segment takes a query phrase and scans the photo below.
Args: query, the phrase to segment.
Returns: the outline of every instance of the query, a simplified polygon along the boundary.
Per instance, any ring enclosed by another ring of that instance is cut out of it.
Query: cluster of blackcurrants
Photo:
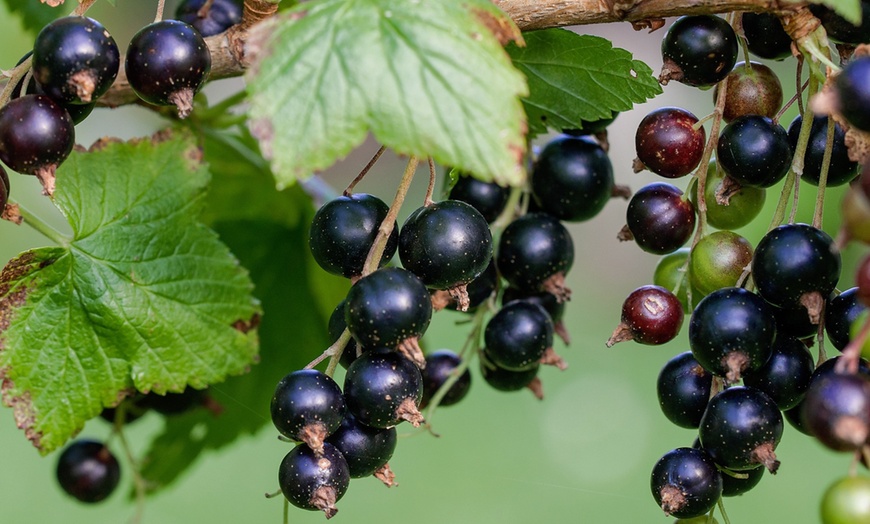
[[[115,81],[120,68],[120,52],[113,38],[102,24],[87,16],[66,16],[47,24],[37,36],[32,50],[19,63],[31,58],[31,70],[18,81],[9,94],[9,102],[0,109],[0,160],[15,172],[38,176],[48,196],[54,192],[54,171],[72,152],[75,142],[75,126],[86,118]],[[237,23],[241,18],[241,1],[231,0],[213,2],[207,11],[202,11],[204,0],[188,0],[179,6],[177,16],[196,25],[177,20],[164,20],[147,25],[134,35],[127,48],[124,67],[128,84],[144,102],[160,106],[176,106],[179,117],[184,118],[192,111],[193,96],[206,81],[211,67],[211,55],[198,27],[211,31]],[[0,196],[0,211],[5,208],[9,187]]]
[[[662,41],[662,84],[672,80],[699,87],[717,86],[713,96],[727,125],[722,130],[702,189],[698,177],[691,180],[689,197],[671,183],[655,182],[640,189],[630,199],[621,240],[634,240],[643,251],[665,256],[657,266],[653,284],[638,288],[624,301],[621,321],[607,344],[628,340],[655,345],[670,341],[680,332],[685,314],[690,314],[688,337],[691,350],[673,357],[661,370],[657,383],[658,397],[665,416],[678,426],[699,430],[694,445],[669,451],[654,466],[651,477],[652,494],[665,513],[687,520],[709,513],[722,497],[744,494],[759,482],[765,469],[775,474],[779,465],[775,451],[782,435],[784,419],[833,450],[861,453],[870,438],[870,376],[856,349],[846,350],[855,331],[866,330],[866,309],[870,302],[870,258],[859,272],[859,287],[837,293],[841,265],[839,247],[827,233],[811,225],[790,223],[771,229],[756,246],[732,230],[750,223],[760,212],[766,191],[789,173],[803,123],[799,115],[786,130],[777,123],[783,93],[776,75],[761,63],[736,63],[739,39],[729,23],[715,15],[685,16],[674,22]],[[699,119],[684,109],[669,107],[653,111],[642,120],[636,133],[636,170],[648,169],[666,178],[679,178],[695,171],[704,156],[707,140]],[[860,163],[850,160],[844,127],[825,116],[816,116],[810,126],[801,179],[812,185],[843,186],[861,173]],[[853,57],[834,80],[835,108],[852,128],[870,131],[870,58]],[[780,59],[791,55],[791,41],[776,16],[745,13],[739,19],[750,51],[762,57]],[[850,189],[844,214],[849,238],[866,241],[870,215],[870,170],[865,169],[860,183]],[[846,38],[870,43],[870,19],[859,29],[822,7],[812,6],[833,39]],[[843,356],[825,360],[823,350],[817,367],[808,347],[825,334]],[[694,234],[698,204],[705,206],[706,225],[719,229],[694,240],[692,248],[682,248]],[[852,30],[843,36],[844,23]]]
[[[328,326],[332,341],[348,340],[338,359],[347,370],[342,388],[327,374],[311,369],[291,372],[278,383],[271,405],[273,422],[283,436],[300,443],[286,455],[279,469],[279,482],[284,496],[295,506],[334,515],[336,501],[344,494],[350,479],[374,475],[389,485],[394,481],[387,464],[396,444],[395,426],[405,420],[416,426],[425,423],[420,408],[452,405],[464,398],[470,386],[469,360],[478,356],[483,380],[497,391],[531,390],[539,399],[543,395],[538,374],[541,364],[565,368],[564,360],[553,350],[554,333],[568,343],[568,334],[561,321],[570,292],[564,280],[574,261],[574,243],[562,221],[581,221],[594,217],[617,190],[614,185],[612,167],[603,146],[587,133],[603,131],[612,118],[556,138],[541,151],[531,176],[531,193],[512,199],[508,189],[461,174],[444,201],[428,203],[411,213],[400,229],[378,239],[390,216],[386,203],[365,193],[347,194],[324,204],[312,219],[309,244],[314,258],[324,270],[350,278],[354,282],[345,300],[335,308]],[[424,355],[418,343],[428,326],[433,312],[445,307],[474,314],[482,329],[482,344],[460,355],[448,349]],[[402,267],[385,267],[397,251]],[[493,251],[493,232],[499,238]]]

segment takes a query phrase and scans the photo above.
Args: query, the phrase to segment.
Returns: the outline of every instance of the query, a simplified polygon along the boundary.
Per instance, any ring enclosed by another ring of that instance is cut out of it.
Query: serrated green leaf
[[[9,263],[0,275],[0,376],[4,377],[3,401],[14,408],[18,424],[42,454],[56,449],[106,406],[113,406],[132,391],[180,392],[188,385],[200,389],[247,370],[257,353],[256,321],[260,311],[248,275],[213,232],[197,221],[209,175],[199,161],[199,150],[189,139],[164,136],[158,141],[145,140],[134,143],[110,143],[91,153],[74,152],[58,170],[55,203],[68,219],[74,235],[64,246],[30,250]]]
[[[39,0],[5,0],[8,10],[13,14],[21,18],[23,26],[26,30],[30,31],[36,34],[47,24],[55,19],[68,14],[75,6],[76,2],[69,2],[55,8],[43,3]]]
[[[861,0],[809,0],[810,3],[825,5],[836,12],[845,19],[856,25],[860,24],[862,16]],[[786,0],[791,3],[804,3],[806,0]]]
[[[476,173],[481,178],[515,185],[522,182],[521,158],[525,149],[523,112],[518,98],[527,92],[522,76],[513,68],[491,27],[499,27],[501,36],[517,34],[513,23],[487,0],[311,0],[263,25],[248,46],[258,49],[258,60],[248,72],[248,89],[251,96],[251,129],[261,142],[264,154],[270,158],[279,188],[328,167],[363,142],[369,131],[383,144],[403,154],[434,157],[439,162]]]
[[[606,39],[590,35],[581,35],[565,29],[549,29],[525,34],[526,47],[508,46],[508,51],[517,68],[526,75],[530,92],[523,102],[529,120],[530,134],[545,134],[548,127],[558,130],[582,128],[582,120],[591,121],[611,117],[613,112],[628,111],[636,103],[641,103],[661,93],[662,89],[649,67],[641,61],[633,59],[628,51],[615,47]]]

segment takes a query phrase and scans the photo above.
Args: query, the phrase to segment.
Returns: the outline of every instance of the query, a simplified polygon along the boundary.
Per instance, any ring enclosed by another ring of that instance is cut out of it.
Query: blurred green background
[[[538,402],[527,390],[507,395],[490,390],[475,371],[473,390],[460,405],[439,410],[432,421],[439,437],[400,426],[400,443],[390,463],[400,485],[389,490],[373,479],[355,480],[340,504],[336,522],[495,523],[565,522],[670,523],[655,504],[649,491],[649,472],[658,458],[672,448],[691,445],[695,433],[671,425],[659,411],[655,391],[657,371],[671,356],[688,349],[685,334],[663,347],[649,347],[627,342],[606,350],[604,343],[619,320],[621,301],[636,287],[650,282],[658,257],[641,252],[634,244],[617,242],[616,233],[624,223],[625,201],[614,200],[592,222],[570,225],[576,248],[576,261],[568,280],[574,292],[564,320],[573,338],[571,346],[555,345],[571,366],[566,371],[542,370],[546,400]],[[172,488],[148,500],[144,522],[167,524],[198,522],[282,522],[281,499],[265,500],[263,493],[277,490],[277,467],[290,445],[279,442],[270,426],[253,438],[243,438],[221,453],[206,453]],[[106,503],[90,507],[75,502],[60,491],[54,479],[55,456],[40,457],[16,427],[10,409],[0,408],[0,522],[114,524],[130,520],[135,508],[124,498],[132,483],[127,473],[119,490]],[[725,502],[732,523],[817,522],[819,498],[829,483],[848,472],[850,456],[831,453],[788,426],[777,453],[783,463],[776,477],[768,475],[752,493]],[[681,105],[702,116],[712,110],[712,94],[672,83],[661,97],[618,117],[610,132],[611,154],[617,181],[636,189],[655,177],[631,172],[634,130],[646,111],[666,105]],[[101,136],[135,137],[148,134],[161,125],[160,118],[140,107],[98,110],[76,129],[79,143],[86,146]],[[116,9],[100,1],[90,14],[104,22],[122,48],[135,31],[152,20],[156,1],[118,0]],[[661,60],[657,50],[662,33],[635,32],[624,25],[578,29],[608,37],[658,70]],[[9,68],[31,47],[33,38],[0,6],[0,67]],[[461,348],[466,332],[460,313],[438,313],[424,339],[427,348]],[[357,190],[374,193],[389,202],[403,166],[400,159],[386,156]],[[61,228],[64,222],[40,193],[34,177],[14,176],[14,197]],[[47,242],[33,231],[4,222],[0,224],[0,260]],[[347,184],[377,147],[371,142],[323,176],[337,188]],[[162,424],[157,416],[150,415],[127,431],[135,451],[142,450]],[[742,233],[755,243],[763,233],[778,195],[776,188],[768,193],[767,211]],[[855,261],[866,252],[862,247],[848,246],[840,288],[852,286]],[[835,233],[841,191],[831,191],[827,200],[825,229]],[[780,74],[788,97],[794,91],[794,61],[773,65]],[[209,85],[206,92],[215,100],[241,86],[239,79]],[[803,183],[800,221],[810,221],[814,191]],[[403,215],[421,203],[426,181],[421,171]],[[97,419],[86,426],[81,436],[107,438],[110,426]],[[290,522],[323,522],[323,515],[291,508]],[[323,348],[297,348],[288,340],[288,351],[307,351],[313,359]],[[269,406],[249,406],[267,418]],[[781,121],[786,127],[797,110],[793,109]],[[169,13],[177,2],[169,1]]]

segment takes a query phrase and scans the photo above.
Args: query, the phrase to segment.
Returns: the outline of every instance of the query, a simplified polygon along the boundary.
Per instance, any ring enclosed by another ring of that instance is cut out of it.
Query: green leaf
[[[255,294],[261,301],[265,313],[259,327],[260,345],[260,362],[246,375],[231,378],[208,389],[211,400],[222,408],[217,415],[207,409],[198,409],[184,415],[167,417],[162,432],[154,439],[145,455],[142,473],[151,491],[163,489],[175,480],[207,450],[218,449],[271,424],[269,406],[275,385],[286,373],[303,367],[329,345],[327,338],[327,319],[333,308],[346,294],[348,281],[330,275],[316,266],[308,250],[298,248],[307,244],[308,227],[314,212],[310,198],[299,185],[279,192],[266,162],[251,149],[257,144],[248,136],[238,136],[206,130],[203,155],[210,165],[213,178],[204,215],[251,274],[255,285]],[[310,307],[323,301],[321,308]]]
[[[11,13],[21,18],[23,26],[26,30],[30,31],[36,34],[47,24],[55,19],[69,14],[78,2],[70,1],[58,7],[52,7],[43,3],[39,0],[5,0],[7,8]]]
[[[14,408],[16,420],[42,454],[58,448],[106,406],[113,406],[132,391],[179,392],[189,385],[200,389],[246,371],[258,352],[256,325],[260,311],[247,273],[213,232],[197,221],[210,175],[199,162],[199,150],[190,140],[163,134],[159,140],[130,143],[104,143],[93,153],[74,152],[58,170],[55,204],[67,216],[74,235],[64,246],[31,250],[10,262],[0,275],[0,376],[4,377],[3,400]]]
[[[525,149],[523,110],[518,98],[527,92],[522,76],[513,68],[492,27],[503,37],[517,37],[515,25],[488,0],[313,0],[280,15],[264,25],[248,46],[257,49],[258,60],[248,72],[248,89],[251,96],[251,128],[271,163],[280,188],[328,167],[363,142],[370,131],[383,144],[402,154],[433,157],[439,162],[476,173],[480,178],[517,185],[524,179],[520,160]]]
[[[824,5],[828,7],[850,22],[856,25],[860,24],[862,16],[861,0],[809,0],[811,3]],[[806,0],[786,0],[791,3],[802,3]]]
[[[523,102],[529,120],[530,134],[545,134],[548,127],[558,130],[582,127],[582,120],[591,121],[611,117],[612,113],[630,110],[634,103],[641,103],[661,93],[662,89],[649,67],[641,61],[632,59],[630,52],[612,46],[608,40],[593,35],[580,35],[566,29],[550,29],[525,33],[526,47],[508,46],[508,51],[516,67],[526,75],[530,93]]]

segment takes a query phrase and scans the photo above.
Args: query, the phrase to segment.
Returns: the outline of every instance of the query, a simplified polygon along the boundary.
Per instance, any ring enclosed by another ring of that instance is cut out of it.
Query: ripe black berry
[[[209,73],[211,65],[211,56],[207,46],[198,31],[188,24],[175,20],[165,20],[148,25],[133,36],[126,53],[125,70],[130,85],[139,97],[149,103],[157,105],[175,105],[181,118],[187,117],[193,108],[193,96],[201,88]]]
[[[331,377],[319,371],[311,369],[304,369],[289,373],[278,382],[271,401],[270,410],[273,423],[281,434],[293,440],[304,442],[317,453],[322,452],[324,439],[339,427],[346,410],[345,401],[340,388]]]
[[[175,18],[191,25],[198,30],[202,36],[206,37],[222,33],[230,27],[241,22],[243,10],[243,0],[214,0],[210,2],[206,0],[184,0],[176,7]],[[206,6],[207,2],[211,4]]]
[[[372,428],[361,423],[348,412],[343,419],[339,428],[327,438],[326,442],[333,445],[343,455],[347,462],[350,478],[356,478],[366,477],[373,474],[387,463],[394,453],[397,441],[397,433],[395,428]]]
[[[674,251],[686,243],[694,230],[695,222],[695,212],[694,207],[688,198],[683,198],[683,192],[673,184],[655,182],[640,188],[630,200],[626,213],[628,236],[624,230],[620,234],[620,239],[633,239],[642,250],[655,254],[666,254]]]
[[[870,380],[860,374],[842,374],[834,372],[814,379],[807,392],[802,407],[802,420],[809,432],[827,447],[836,451],[854,451],[860,449],[866,442],[870,433]]]
[[[713,376],[700,365],[689,350],[670,359],[660,371],[657,380],[657,393],[660,407],[667,418],[677,426],[693,429],[698,428],[710,396]]]
[[[541,152],[534,167],[531,178],[532,192],[542,210],[562,220],[571,221],[584,221],[596,216],[612,196],[614,182],[612,165],[605,151],[594,140],[580,137],[561,136],[549,142]]]
[[[804,159],[804,170],[801,177],[804,181],[817,186],[819,185],[827,139],[828,116],[818,116],[813,118],[810,135]],[[850,160],[845,141],[845,131],[835,122],[831,155],[826,185],[832,187],[842,185],[849,182],[859,175],[860,163]],[[792,122],[788,129],[788,137],[792,150],[796,149],[803,117],[799,114]]]
[[[856,320],[868,307],[858,300],[858,287],[854,287],[845,290],[835,297],[829,299],[825,307],[825,319],[824,326],[829,339],[836,349],[842,351],[850,340],[850,330],[852,325]]]
[[[711,15],[680,16],[671,26],[662,41],[661,48],[664,64],[660,80],[664,85],[670,80],[675,80],[691,86],[711,86],[725,78],[735,64],[738,50],[737,38],[731,26],[722,18]]]
[[[118,73],[120,61],[119,50],[114,40],[102,24],[91,18],[83,16],[70,16],[57,19],[45,26],[37,36],[34,44],[32,67],[33,75],[44,93],[60,103],[88,104],[103,95],[113,83]]]
[[[767,117],[755,115],[745,115],[734,120],[723,129],[717,147],[717,159],[724,172],[741,185],[765,188],[774,185],[786,175],[792,162],[792,151],[789,144],[788,135],[784,128]]]
[[[496,263],[498,271],[512,286],[529,291],[547,291],[555,295],[562,301],[569,299],[571,290],[564,286],[564,278],[574,262],[574,248],[573,241],[568,231],[556,218],[544,213],[531,213],[515,219],[503,232],[499,242]]]
[[[488,360],[499,367],[514,371],[522,371],[537,366],[548,351],[552,353],[553,335],[553,326],[550,317],[542,307],[527,302],[515,301],[502,307],[488,322],[484,334],[485,347],[484,351]]]
[[[750,470],[763,464],[772,474],[780,467],[774,451],[780,440],[783,430],[783,419],[774,401],[764,393],[753,388],[737,386],[724,390],[711,399],[700,424],[699,435],[702,446],[719,466],[736,471]]]
[[[117,460],[104,443],[95,440],[81,439],[73,442],[66,447],[59,457],[56,470],[57,480],[64,491],[82,502],[91,503],[99,502],[107,498],[117,486],[120,480],[120,467]]]
[[[462,362],[461,358],[454,352],[445,348],[431,353],[426,356],[426,367],[422,370],[423,388],[423,394],[421,402],[421,408],[426,406],[437,392],[457,371]],[[439,402],[438,406],[448,406],[456,404],[466,396],[470,388],[472,379],[469,370],[465,369],[455,380],[447,390]]]
[[[667,453],[655,464],[651,476],[651,490],[656,502],[666,514],[681,518],[693,518],[708,513],[718,501],[722,493],[722,478],[714,462],[704,450],[689,448],[678,448]]]
[[[492,238],[487,221],[474,207],[462,201],[447,200],[419,208],[410,215],[403,225],[399,237],[399,255],[404,267],[419,277],[427,287],[449,290],[462,311],[469,309],[469,301],[466,286],[486,269],[492,257]]]
[[[870,3],[866,0],[861,0],[861,24],[855,25],[848,21],[833,10],[827,7],[819,5],[811,5],[810,10],[821,22],[830,40],[837,43],[851,45],[856,45],[864,43],[870,43]]]
[[[815,367],[812,355],[800,340],[782,333],[778,333],[775,340],[770,358],[759,369],[746,372],[743,377],[744,385],[755,388],[767,394],[777,405],[780,410],[785,411],[794,407],[803,399],[810,385],[810,381]]]
[[[427,330],[433,310],[429,293],[422,281],[412,273],[404,269],[387,267],[380,269],[358,281],[350,290],[347,296],[345,306],[345,322],[352,335],[362,347],[383,347],[398,348],[419,366],[425,365],[417,340]]]
[[[479,306],[483,304],[497,291],[499,284],[499,279],[494,259],[492,259],[485,270],[472,281],[466,285],[466,290],[468,297],[468,302],[466,312],[472,312]],[[453,310],[460,310],[457,300],[452,296],[450,292],[443,290],[436,290],[432,295],[433,306],[436,311],[442,309],[442,303],[446,307]]]
[[[840,112],[852,126],[865,132],[870,131],[870,57],[863,56],[851,60],[834,79],[834,86],[838,101]]]
[[[644,117],[638,126],[635,137],[635,145],[638,160],[648,169],[659,175],[669,178],[677,178],[689,174],[697,167],[703,154],[707,134],[702,126],[695,128],[699,118],[687,110],[675,107],[664,107],[652,111]]]
[[[419,369],[412,362],[396,352],[385,348],[377,348],[367,352],[355,360],[348,368],[344,384],[344,390],[348,410],[363,424],[377,428],[386,428],[394,426],[405,420],[417,427],[424,421],[417,407],[422,397],[422,377]]]
[[[481,181],[468,174],[460,174],[456,183],[450,190],[448,199],[461,201],[467,203],[479,211],[489,224],[493,222],[501,213],[506,205],[509,194],[508,188],[500,186],[496,183]]]
[[[550,316],[553,323],[555,334],[559,336],[567,346],[570,342],[570,336],[562,320],[564,315],[566,304],[550,293],[544,292],[530,292],[511,287],[505,289],[502,295],[502,304],[505,305],[515,300],[520,300],[541,306]]]
[[[4,209],[8,201],[9,196],[10,192],[10,185],[8,176],[4,168],[0,165],[0,214],[3,214]]]
[[[514,371],[505,369],[497,366],[481,358],[480,370],[485,382],[494,389],[505,392],[517,391],[526,388],[530,389],[539,400],[543,400],[543,392],[541,383],[537,376],[540,365],[535,365],[528,369],[521,371]]]
[[[778,17],[770,13],[756,13],[744,12],[742,16],[742,24],[749,51],[760,58],[779,60],[792,56],[791,48],[792,40],[784,29]]]
[[[620,323],[606,343],[607,347],[611,347],[616,343],[629,340],[648,345],[658,345],[666,343],[676,337],[680,330],[685,316],[682,305],[676,295],[661,286],[651,285],[644,285],[632,291],[623,303]]]
[[[185,390],[179,393],[168,393],[161,395],[151,392],[136,400],[136,405],[141,409],[150,409],[164,415],[176,415],[181,414],[208,403],[208,398],[204,390],[198,390],[187,386]]]
[[[282,493],[291,504],[302,509],[324,512],[328,519],[338,512],[334,504],[343,497],[349,485],[350,478],[348,464],[343,455],[332,444],[324,443],[322,453],[316,453],[304,444],[298,445],[286,455],[279,466],[278,479]]]
[[[321,268],[328,272],[349,278],[358,277],[362,272],[365,261],[378,232],[379,227],[388,214],[389,207],[380,199],[370,194],[358,193],[347,196],[341,196],[326,203],[318,209],[313,218],[309,231],[309,245],[312,255]],[[380,262],[381,266],[389,262],[395,253],[398,245],[398,228],[394,227],[388,239]]]

